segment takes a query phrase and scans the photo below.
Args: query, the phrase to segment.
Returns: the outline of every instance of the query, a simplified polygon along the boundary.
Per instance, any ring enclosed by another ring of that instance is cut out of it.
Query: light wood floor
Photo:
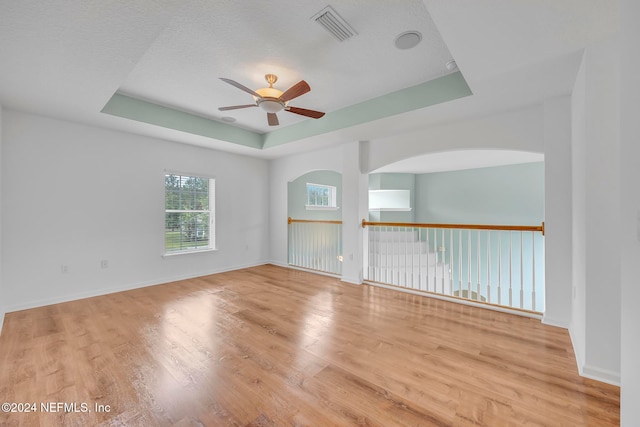
[[[0,342],[0,402],[37,403],[37,413],[0,413],[0,425],[83,426],[97,425],[130,426],[176,425],[181,426],[329,426],[356,425],[379,426],[610,426],[619,425],[619,388],[579,377],[567,331],[543,325],[539,321],[374,287],[346,284],[332,278],[269,265],[7,314]],[[42,403],[75,403],[77,412],[42,412]],[[95,405],[109,405],[109,412],[96,412]]]

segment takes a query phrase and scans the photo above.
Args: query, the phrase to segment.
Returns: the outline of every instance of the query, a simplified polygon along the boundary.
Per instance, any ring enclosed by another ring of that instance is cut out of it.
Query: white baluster
[[[408,235],[407,228],[403,227],[404,242],[403,255],[403,264],[402,262],[404,273],[403,278],[405,287],[409,287],[408,284]]]
[[[458,277],[459,281],[458,286],[458,296],[462,298],[462,265],[463,259],[462,254],[463,250],[462,241],[462,229],[458,229],[459,241],[459,245],[458,249],[459,259],[459,268]]]
[[[429,228],[425,228],[426,236],[426,277],[425,290],[428,291],[430,290],[430,247]]]
[[[467,276],[468,282],[467,291],[467,298],[471,300],[471,230],[468,230],[468,272]]]
[[[437,292],[437,288],[438,266],[439,259],[438,254],[438,238],[437,229],[434,229],[434,250],[435,256],[434,271],[433,292]]]
[[[450,243],[449,241],[450,246],[449,255],[450,255],[449,260],[449,265],[448,269],[449,275],[449,290],[448,295],[452,295],[453,289],[453,247],[454,249],[453,242],[453,235],[454,229],[450,229],[450,234],[449,232],[450,238]]]
[[[498,303],[500,306],[501,302],[501,275],[502,277],[501,270],[501,243],[502,237],[501,239],[502,234],[499,230],[498,233],[498,284]]]
[[[410,274],[411,282],[411,288],[415,290],[415,273],[414,275],[415,267],[414,263],[415,255],[415,238],[416,228],[411,228],[411,270]]]
[[[480,281],[481,269],[481,230],[478,230],[477,233],[477,287],[476,300],[480,300],[481,290],[481,279]]]
[[[391,239],[389,239],[385,238],[386,259],[385,270],[385,282],[388,283],[392,283],[390,275],[391,257],[390,259],[391,243]],[[388,227],[385,227],[385,236],[388,235]]]
[[[398,262],[397,264],[398,254],[398,234],[393,226],[392,228],[392,239],[393,243],[392,256],[392,283],[398,286],[399,279]]]
[[[377,251],[376,258],[377,256],[376,273],[376,281],[382,282],[382,251],[383,249],[381,235],[382,237],[382,227],[375,227],[376,235],[376,241]]]
[[[327,268],[328,254],[326,245],[327,239],[327,233],[331,233],[330,224],[319,224],[318,231],[318,253],[319,268],[323,271],[327,271],[328,267]]]
[[[520,231],[520,308],[523,308],[524,302],[524,292],[523,288],[524,282],[523,259],[523,233],[524,232]]]
[[[534,232],[531,232],[532,242],[532,310],[535,311],[536,309],[536,292],[535,269],[535,236]]]
[[[441,259],[442,269],[442,278],[441,276],[442,286],[441,293],[445,295],[445,269],[446,251],[442,251]],[[441,229],[442,237],[441,235],[442,245],[443,250],[445,247],[445,232],[444,228]]]
[[[512,248],[512,231],[509,231],[509,306],[513,307],[513,298],[512,278],[512,259],[513,255]]]
[[[487,286],[487,302],[491,303],[491,257],[490,236],[491,232],[487,230]]]
[[[422,265],[423,259],[422,255],[423,251],[422,236],[422,228],[418,228],[418,289],[423,290],[422,281],[423,274],[422,269]]]

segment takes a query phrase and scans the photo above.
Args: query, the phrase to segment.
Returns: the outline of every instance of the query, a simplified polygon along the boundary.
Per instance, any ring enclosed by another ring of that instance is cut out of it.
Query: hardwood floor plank
[[[383,426],[615,426],[619,424],[619,388],[578,376],[568,331],[544,325],[539,321],[376,287],[343,283],[337,279],[270,265],[240,270],[7,314],[0,342],[0,402],[52,404],[52,412],[0,412],[0,425],[15,426],[173,426],[325,426],[360,425]],[[89,405],[89,411],[56,410],[56,403]]]

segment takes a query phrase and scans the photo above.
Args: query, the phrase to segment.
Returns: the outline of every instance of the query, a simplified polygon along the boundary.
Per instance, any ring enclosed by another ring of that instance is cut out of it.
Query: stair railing
[[[384,284],[420,292],[431,293],[537,313],[544,311],[544,222],[539,226],[377,222],[363,221],[364,235],[364,279],[373,284]]]
[[[288,265],[338,275],[342,273],[342,221],[336,220],[315,220],[295,219],[288,217]]]

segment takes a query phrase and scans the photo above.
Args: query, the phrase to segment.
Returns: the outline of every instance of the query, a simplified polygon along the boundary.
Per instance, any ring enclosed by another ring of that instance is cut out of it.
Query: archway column
[[[369,145],[368,141],[354,141],[343,146],[343,164],[342,173],[343,185],[342,202],[343,210],[342,214],[343,252],[342,281],[350,283],[359,284],[363,283],[363,230],[361,226],[362,219],[368,217],[368,167]]]

